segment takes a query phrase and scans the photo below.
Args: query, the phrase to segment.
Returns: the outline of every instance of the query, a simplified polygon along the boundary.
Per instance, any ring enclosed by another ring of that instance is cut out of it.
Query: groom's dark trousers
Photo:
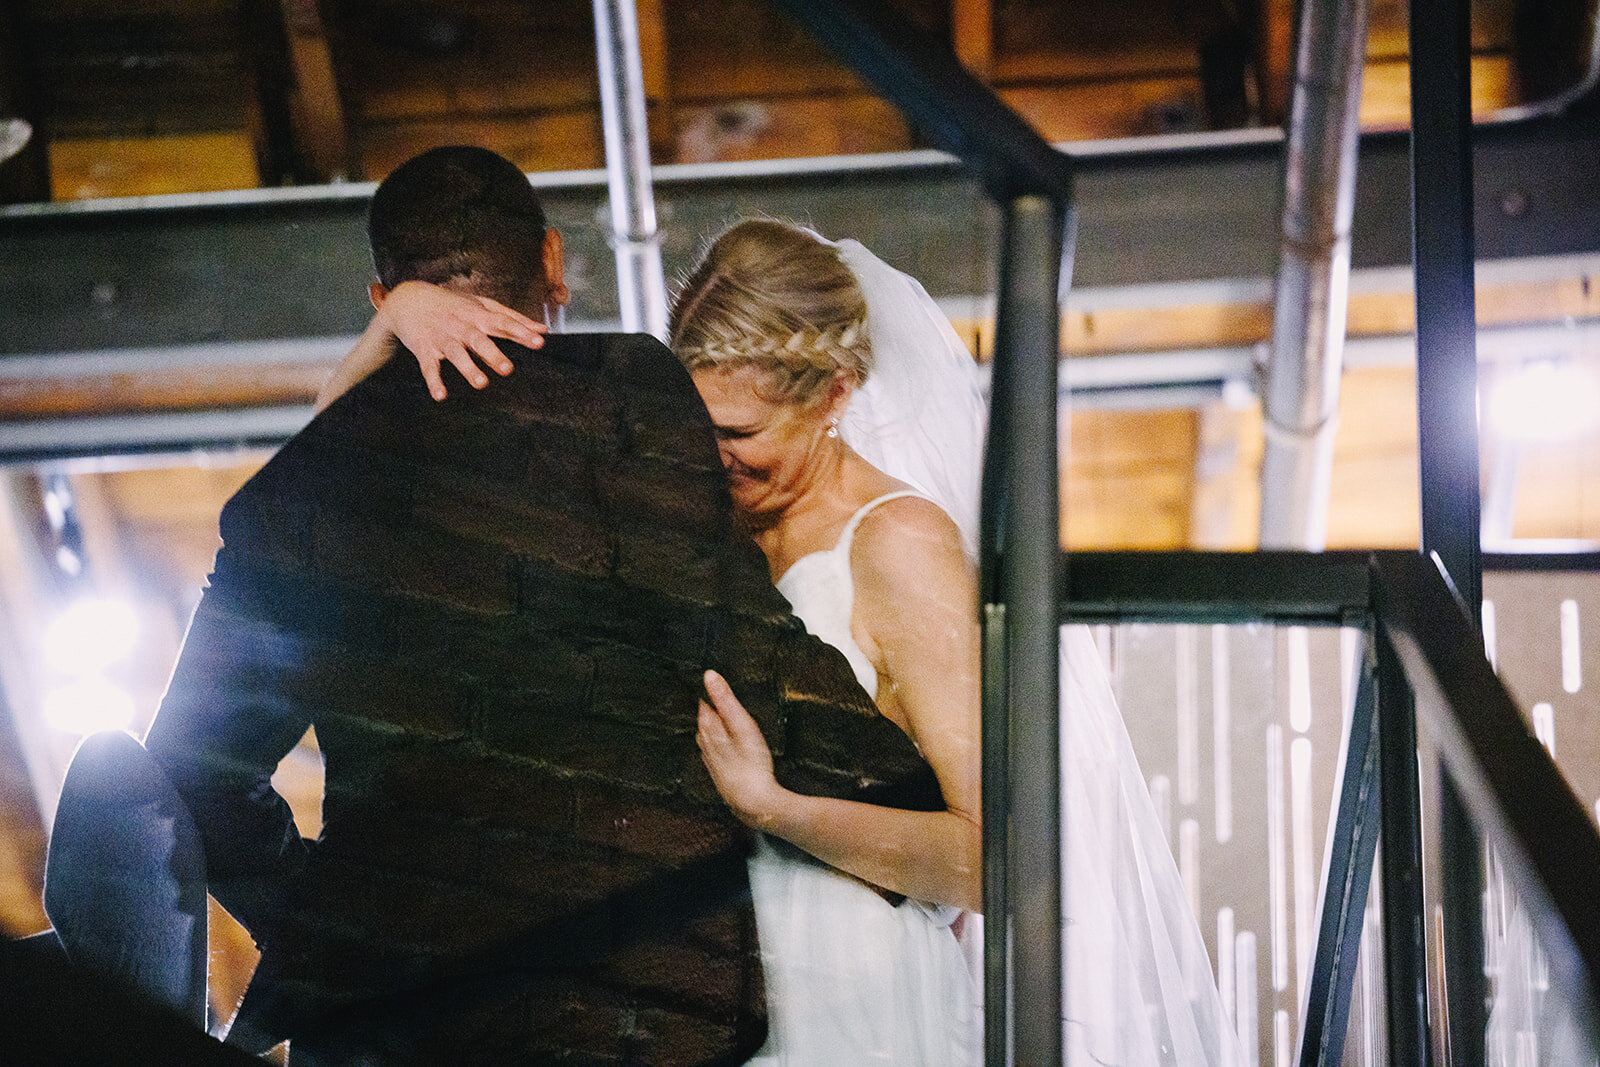
[[[436,404],[404,355],[336,401],[231,498],[221,517],[223,545],[146,747],[194,818],[210,893],[251,931],[263,953],[232,1038],[256,1046],[287,1036],[295,1063],[737,1063],[764,1040],[765,1001],[744,863],[748,839],[716,795],[693,742],[702,671],[722,670],[763,727],[786,786],[919,808],[939,806],[936,782],[907,739],[874,710],[841,656],[806,633],[770,584],[765,560],[736,524],[709,420],[687,375],[659,342],[635,335],[555,335],[536,353],[507,346],[518,369],[482,393],[461,387]],[[327,768],[322,833],[306,842],[268,779],[312,725]]]

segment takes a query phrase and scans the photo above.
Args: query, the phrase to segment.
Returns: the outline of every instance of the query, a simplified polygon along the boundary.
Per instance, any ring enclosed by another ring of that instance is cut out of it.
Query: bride
[[[974,549],[984,412],[975,363],[922,287],[852,240],[834,244],[787,223],[751,219],[720,235],[676,297],[670,323],[670,347],[689,370],[712,418],[736,508],[768,560],[772,576],[808,629],[843,652],[881,713],[907,732],[936,772],[948,807],[942,812],[912,812],[794,794],[777,784],[763,736],[720,676],[708,673],[697,739],[722,799],[742,821],[762,832],[749,869],[769,998],[770,1039],[752,1063],[953,1065],[978,1063],[982,1037],[976,985],[955,932],[981,901],[979,676]],[[1201,939],[1098,657],[1084,627],[1065,627],[1062,648],[1067,1002],[1064,1037],[1068,1063],[1224,1065],[1243,1061],[1224,1017]],[[468,350],[501,374],[511,369],[487,335],[532,336],[532,322],[509,327],[499,305],[410,282],[388,295],[378,319],[416,355],[436,396],[443,397],[438,365],[448,359],[478,388],[487,383]],[[347,363],[370,365],[372,356],[357,349]]]

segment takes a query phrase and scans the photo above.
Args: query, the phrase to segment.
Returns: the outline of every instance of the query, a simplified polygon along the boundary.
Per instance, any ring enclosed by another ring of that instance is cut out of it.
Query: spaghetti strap
[[[890,492],[875,498],[864,505],[853,514],[844,527],[833,551],[842,553],[847,560],[855,531],[868,514],[884,503],[900,498],[911,497],[925,500],[938,505],[922,492],[914,489],[907,489]]]
[[[973,1067],[981,1062],[981,1026],[971,974],[951,925],[958,910],[909,900],[893,907],[864,882],[761,835],[747,866],[767,987],[768,1043],[746,1067],[809,1067],[813,1065],[878,1063],[900,1067]],[[868,514],[891,499],[922,494],[900,490],[869,501],[847,519],[832,547],[807,554],[793,563],[777,584],[811,635],[841,653],[867,696],[876,701],[880,679],[877,669],[861,648],[851,627],[856,596],[849,558],[854,531]]]

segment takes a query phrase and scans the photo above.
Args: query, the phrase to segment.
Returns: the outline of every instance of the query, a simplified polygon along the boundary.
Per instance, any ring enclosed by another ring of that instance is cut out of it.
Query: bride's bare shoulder
[[[906,496],[883,502],[863,518],[857,529],[851,551],[852,570],[856,573],[858,587],[885,583],[894,586],[931,581],[948,583],[969,569],[958,529],[953,521],[938,505],[921,496]]]

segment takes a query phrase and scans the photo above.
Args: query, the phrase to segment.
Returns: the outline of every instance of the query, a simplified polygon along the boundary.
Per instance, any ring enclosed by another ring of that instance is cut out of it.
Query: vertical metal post
[[[1419,435],[1423,551],[1437,553],[1476,625],[1480,619],[1481,581],[1474,232],[1470,82],[1470,6],[1467,0],[1410,0],[1414,260],[1417,316]],[[1448,773],[1442,776],[1440,843],[1449,877],[1443,879],[1445,991],[1451,1062],[1476,1067],[1484,1062],[1485,1006],[1481,844]]]
[[[636,7],[633,0],[594,0],[595,31],[612,227],[611,242],[615,250],[622,326],[626,332],[643,332],[666,338],[667,302],[651,179],[648,132]]]
[[[1007,809],[986,818],[992,833],[1002,815],[1010,818],[1005,907],[988,922],[987,938],[1010,940],[1013,1054],[1016,1063],[1061,1063],[1063,993],[1059,665],[1059,535],[1056,384],[1059,343],[1059,300],[1067,253],[1068,208],[1060,201],[1042,195],[1019,195],[1004,204],[993,402],[996,413],[986,474],[1001,482],[986,489],[988,516],[1004,515],[999,527],[1000,568],[988,595],[996,593],[1003,608],[1008,743],[1002,780],[1010,793]],[[1004,981],[990,957],[986,989]],[[1006,1026],[1006,1017],[988,1007],[988,1026]],[[986,517],[985,531],[996,532],[996,524]]]
[[[1375,627],[1378,693],[1378,740],[1380,757],[1381,873],[1388,1048],[1390,1067],[1426,1067],[1433,1063],[1428,1018],[1426,916],[1424,908],[1421,815],[1414,698],[1388,634],[1380,624]]]
[[[1413,205],[1422,527],[1423,551],[1438,553],[1455,587],[1474,615],[1481,602],[1479,467],[1475,304],[1475,257],[1470,98],[1470,30],[1468,0],[1411,0],[1411,57]]]
[[[989,1067],[1004,1067],[1008,1062],[1011,1032],[1010,991],[1010,930],[1008,904],[1010,793],[1008,770],[1010,744],[1005,605],[986,593],[982,628],[982,770],[984,957],[985,1064]]]

